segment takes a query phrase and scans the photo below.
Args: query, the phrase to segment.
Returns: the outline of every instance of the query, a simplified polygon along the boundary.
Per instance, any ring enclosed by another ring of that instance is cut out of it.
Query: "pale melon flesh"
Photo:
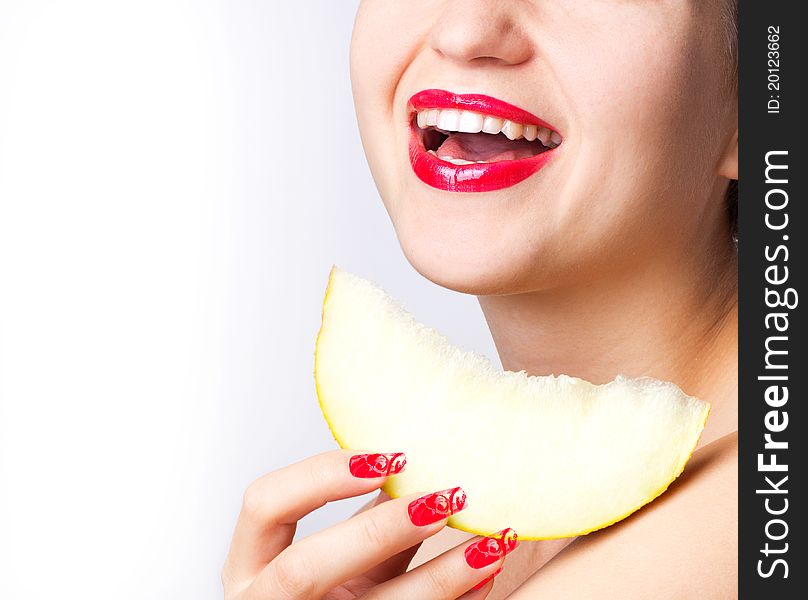
[[[449,526],[483,535],[511,526],[522,540],[568,537],[590,532],[617,522],[660,495],[682,471],[698,440],[710,409],[707,403],[686,395],[673,384],[649,378],[631,379],[620,377],[602,386],[564,375],[543,377],[499,370],[486,357],[452,346],[444,336],[417,321],[375,284],[336,267],[331,269],[315,353],[315,381],[321,409],[339,446],[369,452],[405,452],[408,461],[403,472],[390,477],[382,489],[394,497],[461,486],[467,494],[467,507],[449,519]]]

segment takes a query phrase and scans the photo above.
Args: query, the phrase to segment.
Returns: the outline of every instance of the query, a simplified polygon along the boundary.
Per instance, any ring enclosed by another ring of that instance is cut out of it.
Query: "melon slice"
[[[620,377],[599,386],[571,376],[534,376],[497,369],[486,357],[452,346],[442,334],[422,325],[376,285],[334,266],[330,274],[315,352],[315,380],[320,407],[339,446],[369,452],[406,452],[407,465],[403,472],[390,477],[382,488],[393,497],[461,486],[468,496],[466,509],[450,517],[449,526],[482,535],[512,526],[522,540],[568,537],[588,533],[619,521],[661,494],[683,469],[697,443],[710,409],[707,403],[684,394],[676,385],[649,378],[631,379]]]

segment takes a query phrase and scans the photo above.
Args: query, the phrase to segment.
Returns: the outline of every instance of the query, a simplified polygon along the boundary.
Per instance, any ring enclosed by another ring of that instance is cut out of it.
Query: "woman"
[[[478,296],[504,368],[536,374],[567,373],[602,384],[618,374],[655,377],[677,383],[686,393],[711,401],[713,409],[698,449],[681,479],[664,496],[619,524],[580,539],[515,543],[513,532],[500,532],[485,539],[444,527],[449,512],[462,509],[462,499],[439,490],[437,496],[390,499],[383,494],[350,520],[291,544],[297,520],[328,501],[363,494],[381,486],[394,457],[351,457],[357,453],[345,449],[313,457],[261,478],[249,487],[223,574],[227,599],[302,598],[609,598],[727,598],[736,596],[737,279],[731,180],[737,179],[737,119],[734,3],[729,0],[690,1],[558,0],[368,0],[359,7],[351,49],[352,82],[360,131],[372,173],[407,258],[419,272],[439,285]],[[507,555],[508,567],[493,582]]]

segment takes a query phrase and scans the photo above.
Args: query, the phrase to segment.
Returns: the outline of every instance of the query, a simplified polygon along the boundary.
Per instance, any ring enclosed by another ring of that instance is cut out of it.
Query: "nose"
[[[510,0],[448,0],[445,4],[445,8],[435,23],[429,35],[429,44],[439,54],[454,61],[462,63],[495,63],[507,65],[518,65],[530,59],[534,51],[532,42],[520,25],[518,1]]]

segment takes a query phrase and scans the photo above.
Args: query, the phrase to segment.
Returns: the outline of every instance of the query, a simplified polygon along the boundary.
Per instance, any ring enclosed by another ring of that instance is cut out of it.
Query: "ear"
[[[728,179],[738,179],[738,130],[736,129],[725,149],[718,164],[717,174]]]

